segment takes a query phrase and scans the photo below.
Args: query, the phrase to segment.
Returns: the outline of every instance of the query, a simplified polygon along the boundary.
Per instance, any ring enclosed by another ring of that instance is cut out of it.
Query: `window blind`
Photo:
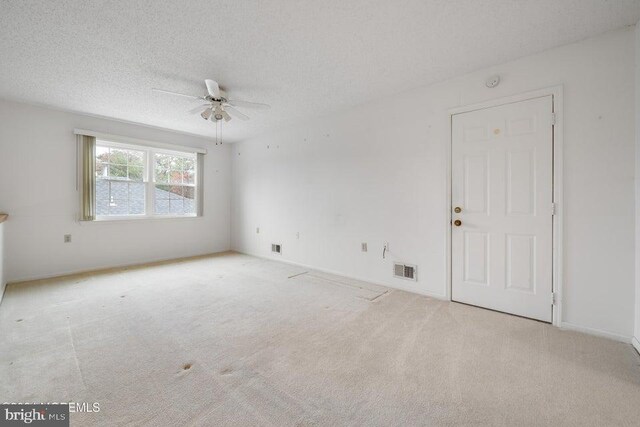
[[[80,201],[80,221],[91,221],[95,220],[96,210],[95,202],[96,182],[95,163],[96,137],[85,135],[77,135],[77,139],[79,158],[79,165],[80,177],[79,181]]]

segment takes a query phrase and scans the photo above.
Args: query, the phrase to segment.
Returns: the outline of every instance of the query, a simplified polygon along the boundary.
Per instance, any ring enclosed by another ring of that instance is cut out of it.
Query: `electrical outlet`
[[[72,236],[70,234],[66,234],[65,236],[64,234],[64,243],[70,243],[72,240]]]
[[[368,250],[368,246],[366,242],[362,242],[364,243],[361,243],[361,251],[363,252],[367,252]]]

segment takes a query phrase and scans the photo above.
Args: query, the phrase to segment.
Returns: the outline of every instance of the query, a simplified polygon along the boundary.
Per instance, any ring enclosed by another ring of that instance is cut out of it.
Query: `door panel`
[[[464,184],[463,188],[464,198],[464,202],[466,209],[469,213],[486,214],[488,209],[488,159],[485,154],[465,156],[464,163]]]
[[[512,215],[535,215],[535,150],[507,152],[507,171],[506,175],[507,197],[507,214]]]
[[[489,237],[487,233],[479,232],[464,232],[464,279],[466,283],[473,283],[481,285],[488,285],[489,267],[488,263],[489,257]]]
[[[536,237],[532,235],[506,235],[506,241],[507,245],[506,252],[506,273],[507,275],[506,288],[511,289],[535,293],[535,273],[536,269],[535,250],[535,241]]]
[[[460,213],[452,212],[452,220],[461,220],[461,225],[452,224],[452,300],[551,322],[552,312],[552,209],[553,181],[552,96],[546,96],[525,101],[454,115],[452,119],[452,207],[462,208]]]

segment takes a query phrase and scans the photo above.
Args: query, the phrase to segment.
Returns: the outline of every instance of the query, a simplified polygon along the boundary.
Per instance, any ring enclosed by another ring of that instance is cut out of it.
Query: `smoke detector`
[[[500,76],[498,75],[494,75],[490,77],[485,81],[485,85],[489,88],[493,88],[497,86],[500,82]]]

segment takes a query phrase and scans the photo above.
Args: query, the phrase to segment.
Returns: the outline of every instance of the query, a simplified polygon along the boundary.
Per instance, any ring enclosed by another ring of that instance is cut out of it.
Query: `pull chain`
[[[221,120],[217,120],[215,121],[216,131],[216,145],[221,145],[222,143],[222,124]]]

